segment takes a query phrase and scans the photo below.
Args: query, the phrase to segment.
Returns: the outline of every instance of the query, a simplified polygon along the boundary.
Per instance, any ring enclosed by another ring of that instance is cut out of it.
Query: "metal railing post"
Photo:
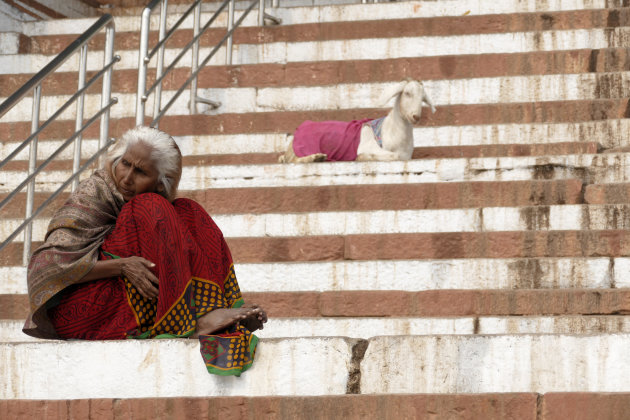
[[[197,113],[197,77],[194,77],[191,83],[190,90],[190,94],[189,109],[191,114]],[[200,3],[196,5],[194,12],[193,29],[193,37],[196,38],[199,33],[200,29],[201,5]],[[192,50],[192,61],[191,74],[195,73],[198,67],[199,55],[199,38],[193,43]]]
[[[32,119],[31,124],[31,133],[35,133],[39,127],[39,122],[41,98],[41,82],[33,89]],[[28,264],[30,254],[32,235],[32,223],[29,223],[26,227],[24,232],[23,255],[23,264]],[[27,191],[26,204],[25,219],[31,218],[33,209],[34,197],[35,177],[27,184]],[[29,146],[29,159],[28,172],[29,176],[35,172],[36,168],[38,137],[34,137]]]
[[[136,125],[143,125],[144,121],[146,96],[145,97],[146,87],[146,81],[148,62],[147,53],[148,55],[148,48],[151,10],[146,7],[143,11],[141,19],[141,27],[140,42],[138,64],[138,82],[136,110]]]
[[[88,47],[86,43],[81,49],[80,56],[80,60],[78,80],[78,90],[83,89],[85,85]],[[82,93],[77,101],[76,114],[75,131],[77,131],[83,126],[83,120],[85,93]],[[82,139],[81,135],[75,139],[74,147],[73,170],[73,174],[77,172],[80,166]],[[73,180],[71,190],[74,192],[78,186],[79,181],[78,177]]]
[[[167,14],[168,0],[163,0],[161,3],[159,32],[159,42],[165,38],[166,32]],[[156,74],[156,80],[162,76],[164,64],[164,59],[165,43],[161,45],[158,51]],[[154,97],[154,106],[153,117],[157,116],[160,112],[161,102],[162,82],[160,82],[157,87]],[[158,124],[156,123],[155,127],[157,128]]]
[[[188,105],[190,114],[198,112],[197,108],[200,103],[208,105],[212,109],[218,108],[222,103],[198,96],[198,74],[208,62],[222,47],[226,48],[226,64],[231,66],[233,59],[233,33],[242,23],[255,6],[259,7],[258,21],[264,23],[266,18],[274,24],[281,24],[282,20],[265,13],[265,0],[252,0],[236,21],[235,16],[235,0],[223,0],[211,18],[201,26],[201,0],[194,0],[174,25],[166,30],[166,36],[160,35],[160,41],[149,51],[148,40],[150,15],[157,6],[162,4],[166,7],[166,0],[152,0],[144,9],[142,15],[142,24],[140,45],[136,118],[136,125],[144,124],[144,109],[149,96],[155,93],[155,110],[153,120],[148,124],[155,126],[185,90],[190,90],[190,99]],[[147,65],[156,53],[163,50],[165,44],[185,20],[194,12],[193,29],[193,36],[190,41],[169,64],[162,69],[159,62],[156,80],[148,88],[146,82]],[[163,80],[176,68],[177,63],[187,54],[189,49],[192,49],[191,74],[171,98],[163,103],[161,96]],[[201,59],[200,40],[211,24],[217,20],[226,8],[228,8],[227,27],[226,35],[216,44],[207,57]],[[161,26],[160,33],[164,31]]]
[[[114,46],[115,30],[114,21],[112,20],[106,29],[106,40],[103,59],[104,65],[111,64],[114,60],[114,53],[113,55]],[[103,76],[102,85],[101,104],[101,108],[108,106],[111,100],[111,92],[113,67],[110,67]],[[110,109],[109,106],[101,116],[100,125],[99,148],[103,148],[108,140],[109,132]],[[105,157],[101,155],[99,158],[99,167],[102,168],[105,166]]]
[[[259,4],[258,21],[258,26],[264,26],[265,3],[265,0],[259,0]]]
[[[28,175],[0,201],[0,210],[26,188],[25,220],[0,243],[0,250],[4,248],[20,234],[24,234],[23,249],[23,264],[27,264],[31,254],[33,230],[32,222],[51,201],[69,186],[75,188],[81,173],[96,161],[112,142],[107,140],[110,108],[117,103],[117,98],[111,98],[111,90],[113,67],[120,57],[113,55],[115,27],[112,16],[107,14],[100,18],[37,73],[8,98],[0,104],[0,117],[8,112],[26,96],[32,92],[32,110],[31,133],[24,141],[0,162],[0,167],[14,161],[22,150],[29,146]],[[80,51],[77,91],[44,121],[40,122],[43,82],[71,57]],[[61,155],[71,144],[75,146],[73,156],[73,171],[71,176],[34,211],[34,202],[36,180],[46,167]],[[38,166],[38,139],[42,132],[61,117],[76,101],[75,132],[68,138]],[[88,42],[103,29],[106,29],[106,36],[103,67],[87,80],[87,64]],[[84,131],[101,118],[101,145],[105,145],[81,167],[81,143]],[[102,108],[84,122],[85,104],[85,95],[93,84],[102,78]]]
[[[230,0],[229,4],[228,13],[228,20],[227,31],[229,32],[233,29],[234,25],[234,18],[235,0]],[[232,51],[233,37],[231,32],[227,39],[226,52],[226,64],[231,66],[232,62]]]

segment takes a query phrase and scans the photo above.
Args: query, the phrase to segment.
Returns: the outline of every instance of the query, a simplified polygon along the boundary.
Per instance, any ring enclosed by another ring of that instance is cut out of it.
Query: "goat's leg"
[[[356,161],[392,161],[401,159],[398,154],[384,149],[379,146],[372,130],[370,127],[364,126],[361,131],[359,145],[357,151],[357,156]]]
[[[318,154],[314,154],[302,157],[297,157],[295,161],[295,162],[299,163],[303,163],[320,162],[326,161],[327,157],[327,155],[322,153],[316,153]]]
[[[394,161],[399,160],[399,156],[391,152],[387,152],[387,154],[375,154],[363,153],[357,155],[356,161]]]
[[[284,154],[279,157],[278,160],[279,163],[304,163],[319,162],[326,161],[328,155],[321,153],[319,153],[301,157],[296,156],[293,149],[293,141],[292,139]]]

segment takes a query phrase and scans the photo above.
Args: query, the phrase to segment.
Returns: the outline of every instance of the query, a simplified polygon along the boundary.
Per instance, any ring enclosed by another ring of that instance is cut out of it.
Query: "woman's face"
[[[158,173],[151,158],[151,146],[141,142],[135,144],[128,148],[112,172],[115,184],[117,189],[122,195],[125,201],[129,201],[134,197],[139,194],[147,192],[161,192],[163,189],[162,183],[158,184]]]

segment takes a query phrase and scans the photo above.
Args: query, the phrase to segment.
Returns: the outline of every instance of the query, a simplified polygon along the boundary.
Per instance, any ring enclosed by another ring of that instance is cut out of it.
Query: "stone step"
[[[470,290],[494,289],[501,290],[546,289],[613,289],[630,288],[630,280],[626,274],[630,268],[630,259],[621,257],[559,258],[543,258],[522,258],[415,260],[334,261],[282,263],[247,263],[237,264],[236,271],[241,290],[248,292],[308,292],[368,290],[373,291],[391,290],[412,291],[461,289]],[[0,294],[27,294],[25,266],[5,266],[0,268]]]
[[[518,207],[500,207],[456,209],[346,211],[340,212],[272,213],[254,215],[247,213],[224,215],[216,215],[214,219],[226,238],[299,238],[316,236],[445,233],[548,231],[607,231],[630,230],[630,205],[622,204],[589,205],[565,205]],[[23,219],[5,219],[0,220],[0,238],[6,238],[23,223]],[[42,218],[33,222],[33,241],[43,241],[50,219]],[[14,241],[22,240],[17,237]]]
[[[0,344],[1,376],[5,379],[0,386],[0,399],[31,398],[62,399],[91,398],[131,398],[181,396],[244,395],[334,395],[345,394],[352,349],[358,340],[339,338],[311,338],[293,340],[271,339],[259,344],[254,366],[240,378],[211,375],[207,372],[199,352],[198,340],[161,340],[82,342],[64,342],[50,341],[34,343],[20,343]],[[45,361],[52,357],[62,366],[66,364],[63,375],[37,379],[29,376],[20,366],[35,357],[41,362],[31,366],[44,373],[50,364]],[[113,383],[111,378],[119,375],[123,371],[134,372],[134,377],[124,385]],[[146,384],[134,391],[128,385]],[[95,374],[100,381],[94,381]],[[294,363],[301,367],[297,370]]]
[[[226,165],[185,167],[179,187],[182,191],[215,188],[308,187],[321,186],[402,184],[417,184],[445,182],[516,181],[578,179],[587,184],[622,182],[630,180],[629,166],[626,162],[630,155],[626,153],[607,153],[555,156],[479,158],[463,159],[425,159],[389,162],[335,162],[303,164],[245,165]],[[42,192],[54,192],[70,175],[70,171],[50,171],[37,176],[37,191]],[[15,189],[24,178],[23,172],[0,171],[0,193],[7,193]],[[90,176],[86,172],[83,177]]]
[[[345,395],[292,397],[288,396],[268,397],[229,397],[215,396],[211,398],[200,397],[121,399],[25,400],[0,400],[0,409],[10,418],[44,418],[55,420],[69,417],[68,413],[83,415],[87,418],[99,418],[105,416],[113,420],[133,418],[172,418],[199,417],[215,419],[218,412],[223,420],[256,419],[262,413],[269,419],[289,418],[299,420],[340,418],[349,419],[382,419],[411,418],[435,415],[445,419],[454,412],[464,411],[472,417],[504,418],[511,415],[526,420],[536,420],[537,400],[544,401],[546,417],[540,417],[540,420],[550,420],[562,417],[552,417],[559,405],[575,400],[574,394],[548,394],[544,395],[522,394],[444,395],[429,395],[421,394],[400,396],[390,395]],[[601,403],[602,409],[599,413],[617,414],[623,412]],[[553,404],[555,395],[560,395],[564,398],[557,404]],[[588,394],[593,400],[602,394]],[[616,403],[610,398],[606,398],[605,403]],[[592,409],[581,413],[596,413]],[[626,408],[621,400],[621,407]]]
[[[585,336],[553,335],[460,337],[454,336],[444,336],[382,337],[371,339],[361,365],[361,393],[444,393],[522,392],[526,390],[545,392],[596,391],[623,392],[630,388],[624,373],[627,363],[623,356],[623,348],[629,338],[626,334]]]
[[[578,153],[595,152],[595,144],[601,145],[603,149],[625,146],[629,144],[623,133],[630,129],[630,122],[626,119],[611,119],[596,121],[555,122],[464,125],[452,125],[447,122],[443,125],[414,127],[415,158],[437,157],[514,156],[551,154],[565,154],[573,149]],[[243,163],[241,154],[252,156],[246,163],[273,163],[278,155],[286,150],[289,143],[289,136],[302,121],[292,117],[288,122],[281,122],[278,132],[270,132],[270,127],[251,127],[252,132],[224,134],[218,133],[189,135],[178,130],[179,134],[174,136],[187,162],[207,162],[211,164]],[[9,133],[10,138],[0,144],[0,159],[6,157],[30,135],[25,124],[4,124],[0,123]],[[63,141],[53,140],[56,134],[44,133],[38,144],[38,159],[45,160],[62,145]],[[81,150],[83,158],[87,159],[98,150],[98,141],[91,137],[84,137]],[[127,119],[118,127],[113,127],[111,136],[120,136],[131,122]],[[72,133],[69,123],[57,124],[57,136]],[[59,155],[58,159],[72,159],[74,146],[70,145]],[[28,147],[16,155],[17,160],[28,160]],[[251,129],[242,126],[241,131]],[[323,117],[335,118],[332,114]],[[357,114],[349,117],[361,117]],[[173,123],[170,128],[177,127]],[[214,131],[209,124],[208,129]]]
[[[413,149],[412,159],[476,158],[483,157],[520,156],[532,156],[576,154],[594,154],[605,150],[597,142],[565,142],[563,143],[539,144],[521,144],[462,146],[449,146],[417,147]],[[270,164],[277,163],[280,155],[284,154],[284,151],[272,153],[237,153],[216,155],[212,154],[183,156],[183,166],[230,165]],[[28,172],[28,159],[20,160],[16,158],[1,168],[3,170]],[[47,165],[45,170],[62,170],[72,168],[72,160],[59,158]],[[73,153],[73,147],[68,147],[64,154]],[[26,147],[20,154],[25,155],[30,151]],[[38,160],[37,166],[43,165],[44,160]],[[85,164],[86,158],[81,159],[81,165]],[[82,155],[89,156],[82,148]]]
[[[441,318],[272,318],[263,329],[255,333],[261,339],[313,337],[347,337],[367,339],[378,336],[421,335],[471,335],[475,334],[486,335],[555,334],[593,334],[630,333],[630,316],[594,316],[590,315],[564,316],[554,316],[475,317]],[[0,342],[41,342],[41,340],[28,336],[21,331],[25,320],[0,320]]]
[[[375,60],[360,60],[255,64],[226,66],[222,65],[208,66],[201,70],[198,80],[198,87],[204,89],[209,88],[318,86],[345,83],[369,83],[398,81],[410,76],[420,80],[441,80],[564,74],[575,74],[593,72],[613,73],[628,70],[630,66],[626,48],[602,48],[518,53],[457,55],[451,56],[430,56],[410,57]],[[67,86],[77,83],[76,72],[56,72],[43,82],[43,91],[47,95],[62,95],[67,93]],[[137,92],[137,71],[133,69],[116,69],[112,89],[116,94]],[[7,92],[12,92],[28,81],[32,74],[0,74],[0,84],[6,86]],[[166,90],[176,88],[190,75],[186,68],[175,68],[172,76],[165,79],[162,84]],[[150,84],[154,83],[155,69],[148,69],[148,79]],[[88,92],[100,93],[99,86],[92,86]]]
[[[584,191],[586,202],[593,203],[616,203],[620,204],[625,203],[630,203],[630,183],[625,183],[613,183],[595,184],[586,186]]]
[[[350,390],[356,393],[417,393],[568,392],[628,392],[630,385],[626,372],[630,366],[623,350],[630,344],[630,334],[601,334],[582,336],[553,334],[549,335],[415,336],[377,337],[367,340],[332,338],[267,339],[259,344],[254,366],[240,378],[209,376],[199,355],[198,343],[193,340],[143,340],[96,342],[70,342],[8,343],[0,344],[0,357],[7,362],[0,365],[0,372],[5,380],[0,386],[0,399],[154,398],[187,396],[340,395]],[[65,375],[42,375],[50,365],[49,360],[55,360],[55,367]]]
[[[445,126],[454,126],[461,130],[463,126],[486,125],[477,129],[486,130],[494,125],[531,124],[550,124],[557,123],[566,124],[580,131],[585,130],[575,123],[591,123],[598,120],[616,120],[627,117],[628,99],[602,99],[567,101],[560,100],[535,103],[494,103],[467,105],[448,105],[439,107],[436,113],[423,112],[419,126],[445,129]],[[291,134],[305,120],[338,120],[347,121],[355,119],[383,117],[390,108],[365,108],[333,110],[261,112],[211,115],[202,114],[165,116],[160,122],[160,128],[174,136],[200,136],[258,134]],[[75,121],[62,120],[51,123],[41,135],[41,139],[58,139],[70,137],[74,133]],[[6,139],[12,142],[22,141],[30,135],[30,122],[0,123],[0,128],[6,132]],[[110,136],[117,137],[135,125],[135,118],[127,117],[110,120]],[[98,124],[94,124],[84,131],[85,138],[98,138]],[[616,142],[620,145],[625,145],[626,141],[607,139],[604,145]],[[480,141],[478,137],[467,139],[477,145]],[[511,138],[503,143],[511,144],[518,140]],[[286,139],[281,146],[275,146],[280,150],[287,145]],[[428,141],[415,138],[415,144]],[[579,139],[573,137],[566,140],[573,142]],[[208,154],[207,149],[200,154]],[[444,142],[459,141],[455,139]],[[147,117],[146,124],[151,121]],[[495,132],[493,138],[499,134]]]
[[[425,87],[438,109],[446,107],[479,106],[486,104],[517,104],[533,102],[582,101],[605,99],[621,99],[630,96],[629,82],[630,72],[613,73],[590,73],[563,75],[520,76],[431,81],[425,82]],[[350,84],[346,83],[335,85],[308,87],[231,88],[223,89],[199,89],[198,95],[222,102],[221,108],[213,111],[203,104],[198,106],[199,112],[213,114],[245,114],[279,112],[323,112],[336,110],[358,112],[387,105],[382,98],[384,92],[392,91],[399,81],[394,82]],[[111,109],[111,118],[119,119],[135,117],[136,93],[116,94],[119,104]],[[5,123],[30,121],[29,115],[32,108],[32,99],[24,98],[2,118]],[[46,119],[59,109],[72,95],[42,97],[41,111],[42,119]],[[189,91],[184,91],[169,110],[169,116],[189,115]],[[85,96],[85,115],[94,115],[101,107],[100,93]],[[59,117],[60,121],[75,119],[75,108],[71,107]],[[162,100],[166,104],[173,96],[175,91],[164,90]],[[152,99],[147,102],[147,109],[153,109]],[[426,107],[429,121],[433,116]]]
[[[576,179],[555,180],[460,182],[405,184],[346,185],[287,187],[236,188],[210,188],[202,190],[179,190],[178,196],[192,199],[198,202],[213,215],[241,213],[260,214],[277,212],[286,213],[325,211],[361,211],[417,209],[442,209],[488,207],[514,207],[565,204],[579,204],[584,202],[582,191],[583,183]],[[20,193],[3,208],[3,218],[19,218],[25,214],[26,193]],[[44,210],[40,217],[51,217],[55,210],[61,206],[69,196],[70,192],[64,192]],[[34,208],[38,208],[50,195],[46,193],[34,193]],[[0,200],[6,199],[7,194],[0,194]],[[606,204],[605,201],[593,204]]]
[[[525,420],[552,420],[605,418],[610,419],[622,419],[630,408],[629,393],[568,392],[539,394],[533,393],[438,394],[382,395],[346,395],[291,397],[287,396],[269,397],[220,397],[206,398],[200,397],[146,398],[46,400],[0,400],[0,409],[10,418],[30,418],[65,419],[75,414],[90,418],[106,417],[115,420],[125,420],[129,418],[181,418],[195,416],[214,419],[218,412],[224,420],[256,419],[263,412],[268,419],[291,418],[301,420],[340,418],[349,419],[385,419],[389,420],[401,418],[450,418],[463,413],[469,418],[517,418]]]
[[[630,21],[630,11],[626,8],[612,8],[559,11],[534,11],[527,13],[512,13],[454,16],[449,13],[445,16],[423,16],[421,7],[406,5],[406,10],[398,10],[388,5],[379,5],[373,8],[358,4],[353,7],[357,13],[353,20],[347,20],[337,12],[338,18],[327,22],[316,8],[302,9],[311,12],[313,19],[302,16],[280,25],[261,28],[256,25],[257,13],[253,13],[248,17],[246,26],[239,28],[234,35],[234,44],[248,44],[327,41],[334,40],[351,40],[365,38],[384,40],[405,37],[440,37],[544,31],[574,30],[625,27]],[[35,36],[31,38],[32,50],[40,55],[56,55],[76,38],[76,33],[65,35]],[[139,45],[140,17],[128,24],[129,18],[123,19],[116,35],[115,51],[137,50]],[[203,47],[213,46],[224,37],[227,17],[224,12],[216,27],[210,28],[200,42]],[[186,29],[177,30],[168,43],[169,48],[182,48],[192,37],[192,17],[189,17]],[[102,49],[104,34],[91,43],[94,49]],[[153,38],[157,39],[157,24],[153,28]],[[170,16],[171,23],[180,18],[176,15]],[[383,9],[383,14],[379,16],[378,11]],[[290,12],[297,9],[284,9]]]
[[[281,19],[284,25],[311,23],[363,21],[386,19],[393,19],[412,16],[421,18],[452,16],[468,16],[510,13],[547,12],[569,11],[579,9],[599,9],[625,7],[623,0],[607,0],[539,1],[536,5],[516,0],[507,0],[499,3],[486,0],[469,1],[465,5],[456,0],[438,1],[403,1],[390,4],[362,4],[357,0],[327,0],[323,1],[301,0],[282,0],[279,8],[267,9],[268,12]],[[46,20],[22,23],[23,34],[34,38],[53,35],[79,34],[87,30],[94,20],[90,19]],[[115,17],[116,30],[121,32],[140,31],[140,18],[143,6],[137,9],[129,7],[109,9],[107,13],[112,13]],[[189,6],[188,4],[173,4],[178,2],[172,0],[169,4],[167,25],[171,26]],[[205,1],[202,5],[202,22],[208,20],[219,5]],[[255,26],[257,17],[255,11],[244,20],[243,26]],[[214,26],[226,26],[225,12],[215,21]],[[249,1],[236,1],[236,13],[249,5]],[[155,12],[151,20],[151,28],[157,28],[159,20],[159,13]],[[192,21],[189,17],[182,23],[182,28],[188,29],[192,28]]]
[[[450,317],[473,316],[528,316],[551,315],[630,315],[630,289],[527,289],[525,290],[434,290],[410,292],[392,290],[388,291],[362,291],[286,292],[243,292],[243,296],[246,301],[255,302],[265,309],[270,317],[310,318],[315,317]],[[0,319],[22,320],[28,316],[28,300],[26,295],[0,295]]]
[[[630,259],[621,257],[559,258],[522,258],[418,260],[393,260],[314,262],[292,263],[239,263],[236,268],[240,286],[246,292],[304,291],[309,292],[367,290],[394,290],[413,291],[463,289],[472,290],[495,289],[515,290],[530,289],[585,288],[630,288],[630,281],[625,274],[630,267]],[[0,294],[26,294],[26,268],[21,266],[0,266]]]
[[[441,233],[377,234],[322,236],[294,237],[226,238],[236,263],[293,262],[350,260],[453,259],[484,258],[597,257],[630,257],[630,232],[622,230],[587,231],[570,231],[463,232]],[[0,253],[0,264],[6,266],[21,266],[22,244],[13,242]],[[33,249],[37,248],[42,242],[33,242]]]
[[[423,56],[446,56],[468,54],[522,53],[536,51],[615,48],[622,48],[627,44],[630,28],[626,26],[626,10],[621,8],[625,21],[609,24],[607,17],[609,13],[622,13],[608,10],[600,11],[602,16],[592,23],[589,17],[572,22],[571,12],[560,12],[568,18],[558,20],[562,24],[548,26],[545,22],[544,14],[526,14],[519,20],[510,15],[506,18],[516,20],[514,25],[491,24],[488,19],[505,19],[501,15],[474,17],[451,18],[450,24],[437,25],[438,19],[411,19],[374,21],[367,25],[363,22],[312,24],[312,30],[305,30],[305,25],[280,26],[273,28],[241,28],[242,39],[236,36],[233,52],[233,65],[251,64],[351,60],[376,60]],[[42,68],[50,61],[51,56],[43,54],[0,55],[0,74],[33,73]],[[120,70],[137,68],[137,48],[127,50],[115,50],[122,60],[115,67]],[[103,53],[99,51],[88,52],[87,69],[93,71],[103,66]],[[225,47],[220,47],[208,65],[225,65]],[[58,71],[65,72],[78,70],[78,58],[70,60],[59,67]],[[165,52],[165,62],[172,62],[178,53],[178,49],[168,48]],[[178,68],[190,66],[192,58],[185,56],[177,63]],[[206,57],[214,47],[205,46],[200,49],[200,57]],[[475,23],[467,22],[466,18],[483,20]],[[583,13],[592,14],[598,11],[577,11]],[[223,31],[216,31],[216,35],[219,40]]]

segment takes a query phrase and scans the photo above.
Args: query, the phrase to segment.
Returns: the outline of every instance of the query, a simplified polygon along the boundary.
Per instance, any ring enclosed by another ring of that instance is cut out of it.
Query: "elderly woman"
[[[110,153],[104,170],[98,170],[78,188],[52,218],[43,245],[33,253],[28,269],[28,288],[31,311],[23,330],[27,334],[42,338],[109,339],[194,337],[200,339],[202,356],[209,372],[221,375],[238,375],[252,365],[257,339],[251,332],[262,328],[267,319],[265,311],[256,305],[244,304],[235,275],[231,254],[220,230],[203,208],[192,200],[175,197],[182,170],[182,159],[178,147],[170,136],[154,128],[138,127],[125,133]]]

